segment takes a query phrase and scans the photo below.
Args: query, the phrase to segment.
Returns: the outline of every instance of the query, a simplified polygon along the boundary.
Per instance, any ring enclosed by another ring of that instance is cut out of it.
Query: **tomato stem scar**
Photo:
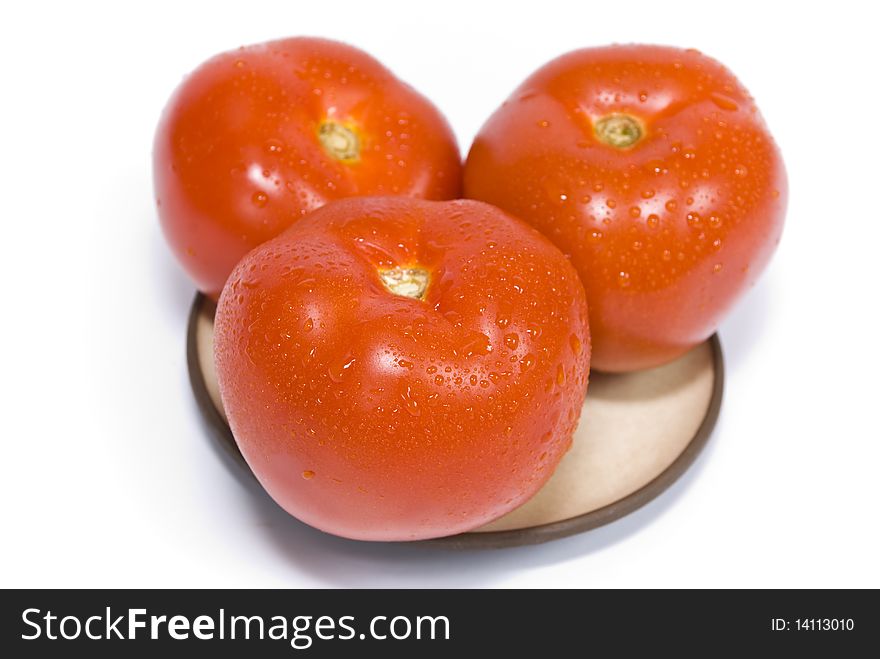
[[[389,269],[383,269],[378,271],[381,280],[386,289],[395,295],[423,300],[430,280],[429,272],[423,268],[413,267],[407,268],[396,267]]]
[[[350,162],[359,159],[360,151],[360,140],[358,134],[353,128],[331,120],[326,120],[319,125],[318,137],[325,151],[332,157],[337,160]]]
[[[594,127],[595,133],[598,139],[605,144],[620,149],[632,148],[644,135],[644,128],[640,121],[631,115],[615,113],[603,117],[596,121]]]

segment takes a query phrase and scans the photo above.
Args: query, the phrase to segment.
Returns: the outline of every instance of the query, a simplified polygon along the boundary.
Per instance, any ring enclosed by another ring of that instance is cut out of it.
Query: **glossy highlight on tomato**
[[[629,45],[577,50],[552,61],[530,76],[482,127],[471,148],[465,167],[465,196],[495,204],[538,228],[571,258],[587,290],[593,339],[593,367],[604,371],[625,371],[650,367],[672,360],[711,335],[738,298],[755,283],[780,239],[787,200],[787,180],[781,156],[751,96],[726,67],[696,51],[654,46]]]
[[[533,228],[495,208],[476,201],[433,202],[398,198],[353,198],[327,204],[247,255],[233,272],[220,298],[215,324],[215,359],[223,404],[239,448],[262,485],[284,509],[306,523],[340,536],[369,540],[411,540],[444,536],[470,530],[501,516],[529,499],[547,480],[570,445],[586,393],[591,347],[586,299],[577,274],[563,254]]]
[[[236,262],[254,247],[275,236],[310,211],[332,200],[357,195],[399,195],[433,199],[451,199],[460,194],[461,163],[458,148],[450,127],[437,108],[365,52],[337,42],[312,38],[291,38],[225,52],[204,63],[181,84],[168,103],[157,130],[154,147],[154,182],[161,224],[174,253],[201,290],[216,298]]]

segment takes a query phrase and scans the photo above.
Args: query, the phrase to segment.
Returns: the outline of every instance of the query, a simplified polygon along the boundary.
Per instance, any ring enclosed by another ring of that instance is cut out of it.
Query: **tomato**
[[[227,52],[210,59],[187,78],[171,98],[158,127],[154,148],[154,181],[161,224],[174,253],[201,290],[216,298],[235,264],[252,248],[278,234],[301,216],[331,200],[356,195],[399,195],[435,199],[455,198],[460,194],[461,158],[451,128],[435,107],[373,58],[353,47],[322,39],[292,38]]]
[[[590,348],[585,295],[576,273],[560,251],[534,229],[491,206],[475,201],[438,202],[390,198],[356,198],[330,203],[295,223],[289,230],[248,254],[233,272],[220,298],[215,327],[215,360],[223,403],[240,450],[262,485],[283,508],[306,523],[337,535],[366,540],[410,540],[455,534],[488,523],[526,501],[546,481],[569,446],[586,393]]]
[[[485,124],[474,141],[465,166],[465,196],[491,202],[536,226],[570,257],[586,287],[594,347],[592,367],[607,371],[628,371],[666,363],[710,336],[737,299],[756,281],[780,239],[787,198],[786,176],[781,156],[749,93],[724,66],[694,50],[633,45],[580,50],[564,55],[535,72]]]

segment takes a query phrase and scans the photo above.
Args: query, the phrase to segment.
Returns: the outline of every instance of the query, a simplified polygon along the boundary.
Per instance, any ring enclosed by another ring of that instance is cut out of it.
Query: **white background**
[[[880,474],[877,291],[880,250],[877,37],[865,3],[816,5],[782,3],[572,2],[256,2],[182,3],[7,3],[0,18],[0,223],[0,406],[2,541],[0,545],[0,586],[523,586],[527,587],[750,586],[880,586]],[[691,471],[663,496],[632,516],[595,532],[542,546],[478,553],[450,553],[413,547],[353,543],[314,532],[281,512],[214,449],[197,413],[187,381],[184,353],[185,321],[194,290],[163,244],[152,200],[150,141],[160,110],[182,76],[217,51],[298,33],[346,40],[373,54],[433,100],[449,116],[464,152],[481,123],[528,73],[566,50],[611,42],[654,42],[698,48],[727,64],[753,93],[781,147],[789,170],[791,193],[785,236],[769,271],[720,329],[729,373],[722,417],[709,446]]]

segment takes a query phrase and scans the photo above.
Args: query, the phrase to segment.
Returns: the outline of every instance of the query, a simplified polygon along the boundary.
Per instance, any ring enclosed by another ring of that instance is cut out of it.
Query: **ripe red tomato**
[[[586,300],[576,273],[562,254],[534,229],[489,205],[473,201],[433,202],[399,198],[357,198],[329,203],[246,256],[235,269],[221,295],[215,324],[215,359],[223,403],[239,447],[259,481],[282,507],[302,521],[334,534],[365,540],[407,540],[443,536],[472,529],[504,514],[530,498],[548,478],[570,444],[586,392],[590,350]]]
[[[351,46],[314,38],[294,38],[248,47],[218,55],[200,66],[176,91],[165,110],[156,134],[154,149],[154,180],[162,228],[176,255],[201,290],[216,298],[235,264],[252,248],[278,234],[301,216],[331,200],[356,195],[400,195],[436,199],[456,198],[460,191],[460,155],[451,129],[435,107],[373,58]]]
[[[592,367],[609,372],[652,367],[674,358],[711,335],[737,298],[756,281],[780,239],[787,197],[786,176],[780,154],[748,92],[725,67],[696,51],[637,45],[578,50],[554,60],[529,77],[480,129],[465,165],[465,196],[490,202],[533,224],[570,257],[587,289],[594,348]]]

